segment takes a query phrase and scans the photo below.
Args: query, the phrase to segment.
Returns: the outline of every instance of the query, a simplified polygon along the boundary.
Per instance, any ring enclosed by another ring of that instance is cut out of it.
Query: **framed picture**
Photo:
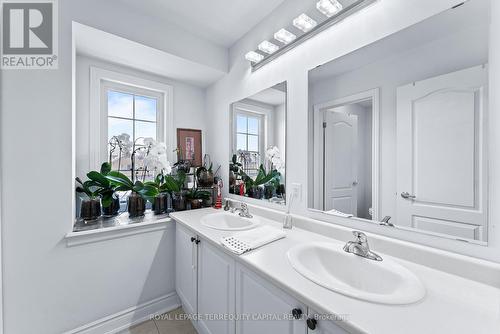
[[[191,129],[177,128],[177,146],[181,149],[182,155],[182,159],[191,161],[191,166],[198,167],[202,165],[202,131],[195,129]]]

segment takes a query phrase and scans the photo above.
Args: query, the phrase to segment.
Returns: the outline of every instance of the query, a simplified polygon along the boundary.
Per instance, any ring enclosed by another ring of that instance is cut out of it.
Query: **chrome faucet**
[[[253,217],[249,212],[249,211],[248,207],[246,203],[241,203],[241,207],[239,208],[235,208],[231,209],[232,214],[233,213],[237,211],[240,211],[239,214],[240,217],[249,218],[253,218]]]
[[[354,254],[358,256],[377,261],[382,261],[382,257],[375,253],[370,250],[367,239],[366,235],[362,232],[358,231],[354,231],[352,232],[356,239],[357,240],[347,242],[343,248],[346,252]]]
[[[395,227],[393,223],[389,222],[389,221],[391,218],[391,216],[386,216],[381,220],[380,225],[381,225],[393,227]]]

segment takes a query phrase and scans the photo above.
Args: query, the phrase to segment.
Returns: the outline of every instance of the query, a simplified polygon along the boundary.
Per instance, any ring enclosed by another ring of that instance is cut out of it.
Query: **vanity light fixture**
[[[254,51],[250,51],[245,55],[245,59],[253,63],[257,63],[264,59],[264,56]]]
[[[271,54],[277,51],[279,48],[278,46],[266,40],[257,45],[259,50],[268,54]]]
[[[304,13],[303,13],[293,20],[293,25],[297,28],[304,32],[307,32],[313,29],[317,24],[317,22]]]
[[[315,0],[316,4],[316,9],[324,15],[320,15],[311,7],[311,17],[306,11],[294,19],[290,28],[285,27],[276,32],[273,36],[275,41],[282,43],[278,45],[268,41],[273,39],[272,38],[260,43],[256,49],[247,53],[244,57],[251,62],[252,72],[258,69],[299,45],[303,42],[338,23],[379,0]]]
[[[290,43],[296,39],[296,35],[290,32],[285,29],[280,29],[279,31],[274,34],[274,39],[284,44],[288,44]]]
[[[319,0],[316,5],[316,8],[323,14],[329,18],[330,17],[341,11],[343,7],[341,3],[337,0]]]

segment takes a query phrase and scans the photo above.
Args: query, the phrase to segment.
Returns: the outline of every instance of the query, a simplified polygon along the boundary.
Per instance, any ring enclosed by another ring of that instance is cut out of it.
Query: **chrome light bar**
[[[336,24],[355,13],[379,0],[359,0],[345,7],[336,14],[319,23],[311,30],[298,36],[288,44],[284,45],[278,50],[270,54],[263,54],[263,59],[255,63],[251,62],[252,72],[271,62],[285,53],[296,47],[305,41]]]

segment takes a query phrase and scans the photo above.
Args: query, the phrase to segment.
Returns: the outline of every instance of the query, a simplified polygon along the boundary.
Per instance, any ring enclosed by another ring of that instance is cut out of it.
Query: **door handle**
[[[402,198],[407,199],[413,200],[417,198],[416,197],[415,195],[411,195],[407,192],[402,192],[401,195]]]

